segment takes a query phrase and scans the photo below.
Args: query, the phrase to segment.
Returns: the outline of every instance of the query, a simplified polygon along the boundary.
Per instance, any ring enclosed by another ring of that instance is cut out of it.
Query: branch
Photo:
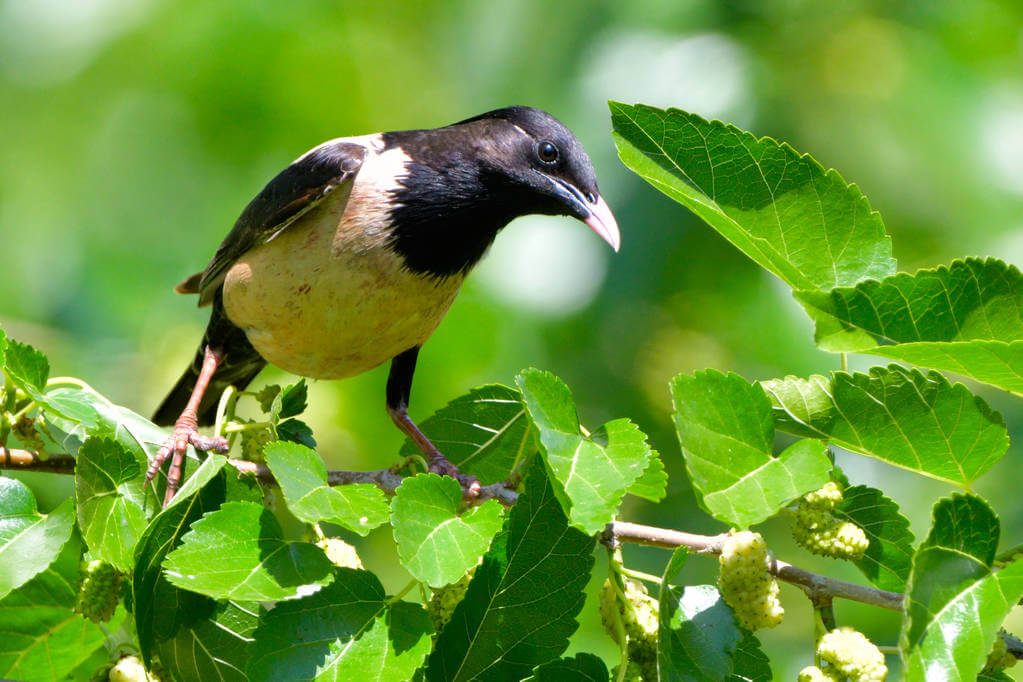
[[[805,570],[776,559],[772,564],[771,571],[778,579],[800,586],[815,603],[821,599],[841,598],[898,611],[902,610],[903,594],[885,591],[831,578]],[[723,541],[728,535],[705,536],[638,524],[618,521],[609,524],[601,536],[601,541],[612,547],[623,542],[666,548],[685,546],[704,554],[721,554]]]
[[[49,454],[44,458],[37,452],[28,450],[0,447],[0,469],[12,469],[63,474],[74,474],[76,458],[67,454]],[[387,494],[393,495],[404,478],[392,468],[388,468],[369,472],[359,471],[330,470],[327,475],[328,486],[337,486],[364,483],[375,485]],[[472,500],[472,504],[478,504],[490,499],[495,499],[506,506],[513,506],[517,499],[517,493],[502,482],[482,487],[479,495]],[[228,463],[240,473],[252,475],[264,483],[276,485],[276,480],[268,467],[264,464],[243,460],[229,459]]]
[[[0,469],[15,469],[64,474],[73,474],[75,467],[75,458],[67,454],[51,454],[43,458],[37,453],[32,451],[0,447]]]
[[[801,587],[815,603],[832,598],[843,598],[893,610],[901,610],[903,598],[901,594],[871,588],[813,573],[779,560],[774,560],[771,572],[779,579]],[[719,555],[725,535],[707,536],[625,522],[612,522],[601,535],[601,541],[612,547],[624,542],[667,548],[685,546],[704,554]],[[74,473],[75,458],[66,454],[51,454],[45,460],[34,451],[0,448],[0,468],[41,471],[66,474]],[[394,494],[404,478],[392,468],[366,472],[352,471],[328,471],[328,484],[332,486],[366,483],[375,485],[388,494]],[[495,498],[507,507],[513,505],[517,498],[516,492],[502,482],[483,487],[476,503]],[[262,481],[271,484],[276,483],[272,473],[264,464],[230,458],[229,463],[239,472],[253,475]]]

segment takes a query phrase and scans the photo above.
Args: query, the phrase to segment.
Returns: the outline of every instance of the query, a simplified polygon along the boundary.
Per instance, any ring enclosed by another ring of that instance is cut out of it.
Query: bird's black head
[[[454,125],[482,129],[480,158],[486,172],[492,173],[499,178],[498,182],[510,182],[515,202],[522,209],[519,214],[539,213],[553,215],[571,215],[588,224],[617,251],[620,241],[616,223],[599,193],[595,172],[590,159],[575,135],[551,114],[532,107],[514,106],[489,112]]]
[[[529,214],[570,215],[584,222],[618,251],[620,239],[616,222],[598,190],[593,164],[575,136],[554,116],[532,107],[516,106],[488,112],[439,129],[386,134],[387,146],[400,146],[411,159],[397,197],[395,245],[411,269],[441,275],[467,271],[480,259],[500,229],[516,217]]]

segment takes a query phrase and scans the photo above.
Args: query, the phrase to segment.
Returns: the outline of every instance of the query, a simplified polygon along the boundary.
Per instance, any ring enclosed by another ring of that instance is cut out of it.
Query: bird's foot
[[[430,454],[429,470],[432,473],[449,476],[453,478],[459,482],[462,488],[463,494],[463,498],[470,501],[476,499],[480,494],[482,487],[478,479],[474,476],[466,474],[461,474],[456,466],[441,453],[439,451],[435,451]]]
[[[196,420],[187,415],[183,415],[177,421],[172,433],[157,452],[146,473],[146,486],[153,479],[166,459],[173,455],[167,474],[167,485],[163,506],[166,507],[174,497],[181,483],[183,461],[188,445],[192,445],[196,450],[224,454],[229,450],[229,443],[226,438],[218,436],[204,436],[198,433]]]

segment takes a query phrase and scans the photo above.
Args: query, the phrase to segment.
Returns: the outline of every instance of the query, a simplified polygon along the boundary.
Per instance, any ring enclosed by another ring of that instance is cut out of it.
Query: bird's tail
[[[215,421],[218,402],[223,391],[231,385],[240,390],[244,389],[267,364],[249,342],[243,331],[231,323],[224,313],[219,298],[214,304],[210,322],[193,362],[153,414],[152,421],[159,426],[173,425],[184,409],[190,398],[203,363],[206,346],[222,351],[223,358],[202,398],[198,411],[198,426],[211,425]]]

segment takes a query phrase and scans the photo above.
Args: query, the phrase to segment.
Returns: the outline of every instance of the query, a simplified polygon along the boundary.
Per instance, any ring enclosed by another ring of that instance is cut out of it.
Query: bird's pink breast
[[[463,277],[455,276],[442,279],[415,274],[404,268],[401,258],[387,247],[386,211],[380,182],[373,183],[373,164],[361,171],[352,188],[338,189],[296,223],[269,241],[246,252],[229,271],[224,282],[224,304],[229,318],[245,331],[251,343],[265,359],[287,371],[310,378],[339,379],[365,372],[414,346],[422,345],[435,329],[458,293]]]

